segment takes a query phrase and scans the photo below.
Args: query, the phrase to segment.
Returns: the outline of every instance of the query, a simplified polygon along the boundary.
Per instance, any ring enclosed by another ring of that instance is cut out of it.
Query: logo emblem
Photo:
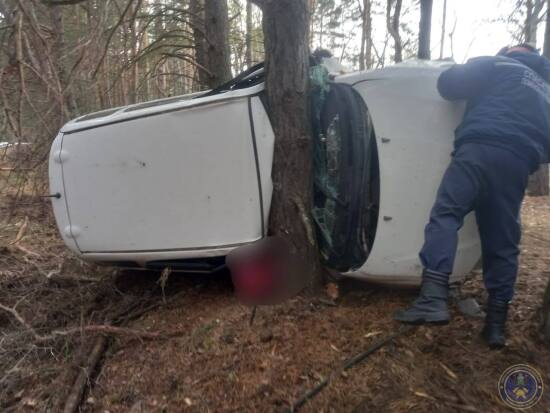
[[[499,394],[504,403],[509,406],[516,409],[527,409],[532,407],[538,403],[542,396],[543,392],[543,382],[540,373],[535,369],[527,365],[519,364],[511,367],[504,371],[500,378],[498,386]]]

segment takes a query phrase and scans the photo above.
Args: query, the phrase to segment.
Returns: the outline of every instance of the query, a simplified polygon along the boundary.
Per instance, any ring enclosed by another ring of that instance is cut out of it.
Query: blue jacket
[[[509,149],[528,162],[530,170],[534,172],[540,163],[549,162],[550,156],[550,60],[535,53],[514,52],[504,57],[480,57],[469,60],[466,64],[454,66],[442,73],[438,81],[438,90],[442,97],[449,100],[467,100],[466,111],[462,122],[455,132],[455,148],[466,142],[477,142]]]

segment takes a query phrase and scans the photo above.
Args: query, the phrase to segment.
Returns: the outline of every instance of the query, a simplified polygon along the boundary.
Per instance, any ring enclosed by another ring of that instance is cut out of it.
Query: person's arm
[[[438,80],[437,87],[440,94],[444,99],[451,100],[460,100],[469,99],[474,97],[481,92],[491,79],[494,66],[494,58],[490,57],[471,58],[466,64],[457,64],[442,73]]]

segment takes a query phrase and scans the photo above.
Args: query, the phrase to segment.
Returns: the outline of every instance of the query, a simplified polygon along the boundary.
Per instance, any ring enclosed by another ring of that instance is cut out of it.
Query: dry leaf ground
[[[235,301],[228,275],[204,276],[185,276],[172,273],[164,285],[165,304],[126,325],[131,329],[169,334],[174,331],[185,332],[176,337],[146,341],[138,337],[113,337],[81,408],[89,412],[260,412],[285,411],[291,403],[346,358],[365,349],[398,327],[391,315],[414,297],[414,292],[379,288],[355,282],[344,282],[334,300],[300,297],[282,305],[258,309],[254,326],[249,326],[250,309]],[[513,364],[526,363],[536,367],[550,387],[550,348],[544,346],[540,332],[542,296],[550,275],[550,198],[527,198],[523,210],[524,234],[518,292],[510,316],[510,346],[503,351],[490,351],[478,339],[483,320],[464,318],[455,311],[451,325],[434,328],[420,327],[341,375],[302,410],[308,412],[451,412],[459,411],[511,412],[498,401],[497,384],[501,372]],[[33,328],[44,334],[51,330],[101,322],[109,312],[118,311],[126,302],[163,300],[157,273],[119,272],[78,263],[65,249],[53,225],[47,202],[18,209],[16,219],[0,232],[0,246],[14,241],[27,215],[28,225],[19,244],[35,255],[7,246],[0,253],[0,303],[17,309]],[[0,312],[0,411],[58,411],[93,340],[92,336],[65,338],[45,346],[33,343],[27,331],[8,314]],[[485,302],[480,273],[476,272],[463,288],[463,294]],[[542,400],[531,412],[550,412],[550,390],[546,390]],[[53,274],[86,279],[75,283],[53,282],[46,277]]]

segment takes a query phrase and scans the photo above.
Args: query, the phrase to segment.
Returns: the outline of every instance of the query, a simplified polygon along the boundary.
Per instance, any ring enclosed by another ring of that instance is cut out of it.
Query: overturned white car
[[[65,243],[84,260],[110,263],[114,265],[159,268],[167,266],[187,271],[212,271],[223,265],[223,258],[234,249],[265,237],[272,191],[271,172],[274,137],[263,97],[264,86],[258,73],[249,73],[221,90],[166,99],[104,111],[81,117],[65,125],[53,143],[50,159],[50,183],[56,220]],[[316,163],[324,174],[316,176],[313,213],[326,264],[347,275],[383,283],[419,284],[422,269],[417,255],[423,241],[423,233],[440,179],[449,162],[453,143],[453,132],[463,115],[464,105],[446,102],[437,94],[436,83],[439,74],[448,63],[412,62],[378,70],[337,76],[327,97],[318,127]],[[470,272],[480,257],[480,246],[474,216],[468,216],[461,231],[453,277],[461,277]]]

